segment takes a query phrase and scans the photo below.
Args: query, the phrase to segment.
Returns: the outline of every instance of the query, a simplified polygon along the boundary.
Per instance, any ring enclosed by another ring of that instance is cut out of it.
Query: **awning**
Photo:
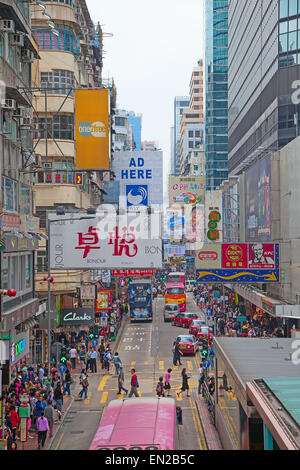
[[[27,107],[31,107],[31,105],[29,101],[22,95],[18,89],[14,87],[10,87],[8,84],[6,87],[6,98],[9,99],[14,99],[20,105]]]

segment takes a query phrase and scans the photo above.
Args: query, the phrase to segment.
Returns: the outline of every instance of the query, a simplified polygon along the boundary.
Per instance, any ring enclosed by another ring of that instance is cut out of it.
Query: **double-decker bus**
[[[181,282],[185,287],[185,273],[183,272],[170,272],[168,275],[167,281],[168,283],[175,282]]]
[[[152,303],[152,280],[138,280],[132,281],[129,287],[129,298],[130,312],[131,322],[146,320],[151,322],[153,318]]]
[[[186,298],[185,285],[180,282],[169,282],[166,287],[165,294],[165,302],[166,304],[171,303],[177,303],[179,308],[180,313],[181,312],[185,312],[186,310]]]
[[[109,403],[102,417],[99,427],[88,450],[175,450],[178,446],[178,437],[176,407],[175,400],[171,398],[140,397],[120,400],[114,400]]]

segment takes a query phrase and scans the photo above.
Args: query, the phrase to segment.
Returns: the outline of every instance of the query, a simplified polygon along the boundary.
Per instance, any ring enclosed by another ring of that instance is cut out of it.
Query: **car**
[[[199,349],[199,344],[195,336],[193,335],[180,335],[176,338],[176,342],[178,342],[179,346],[179,348],[182,354],[194,354],[194,356]]]
[[[189,327],[189,334],[192,334],[196,336],[197,333],[202,326],[206,326],[206,321],[201,319],[195,319],[197,320],[192,320]]]
[[[165,305],[164,314],[164,320],[165,322],[170,321],[174,318],[173,317],[179,313],[179,308],[177,303],[170,303]]]
[[[211,328],[207,326],[203,326],[197,331],[196,335],[197,339],[201,344],[204,339],[208,340],[208,344],[210,345],[212,341],[213,337],[212,328]]]
[[[193,319],[194,320],[198,319],[198,315],[195,313],[183,312],[181,312],[179,313],[173,317],[172,322],[173,326],[178,326],[186,328],[189,327],[189,326]]]
[[[192,292],[195,285],[196,285],[196,281],[194,280],[187,280],[186,282],[186,286],[187,292]]]

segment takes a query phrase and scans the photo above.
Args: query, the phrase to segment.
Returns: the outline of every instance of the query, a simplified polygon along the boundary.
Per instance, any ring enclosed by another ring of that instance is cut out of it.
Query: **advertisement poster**
[[[248,244],[222,244],[222,268],[228,269],[233,268],[248,269]]]
[[[185,229],[184,234],[185,232],[185,240],[190,243],[203,242],[205,241],[205,209],[204,205],[197,204],[193,206],[185,207],[184,211]],[[192,247],[188,249],[193,249]]]
[[[107,290],[100,290],[97,295],[96,310],[98,312],[102,310],[108,310],[111,302],[112,296],[112,295],[111,291]]]
[[[170,176],[169,181],[169,202],[170,206],[175,204],[188,205],[203,204],[205,196],[205,185],[206,181],[205,177],[201,176],[182,177]]]
[[[169,239],[174,239],[181,240],[184,234],[184,212],[181,207],[177,208],[171,209],[167,209],[166,214],[167,234]]]
[[[207,242],[223,242],[223,207],[222,203],[223,203],[222,191],[214,190],[216,191],[206,191],[205,198],[205,231],[207,239]]]
[[[249,244],[249,268],[258,269],[275,269],[275,259],[274,244],[265,244],[257,243],[255,244]]]
[[[266,157],[255,164],[246,172],[245,179],[246,183],[245,194],[246,231],[246,240],[250,242],[265,241],[271,241],[271,197],[270,193],[271,177],[271,166],[270,157]]]
[[[76,169],[109,169],[110,161],[110,89],[75,89],[75,110],[76,150]]]

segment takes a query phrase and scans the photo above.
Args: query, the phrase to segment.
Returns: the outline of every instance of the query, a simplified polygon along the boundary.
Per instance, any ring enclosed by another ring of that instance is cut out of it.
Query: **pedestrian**
[[[200,366],[198,370],[198,394],[199,396],[202,392],[202,388],[204,383],[205,377],[203,363],[200,363]]]
[[[125,388],[124,385],[125,380],[123,368],[122,366],[119,367],[118,380],[118,395],[120,395],[122,390],[124,391],[126,396],[127,396],[128,392],[128,389]]]
[[[13,440],[10,429],[9,428],[5,428],[4,433],[4,438],[6,439],[7,443],[7,450],[11,450],[12,445],[14,441]]]
[[[55,413],[53,405],[51,400],[48,400],[47,405],[44,412],[46,419],[47,417],[50,433],[50,438],[54,437],[53,436],[53,428],[55,416]]]
[[[115,354],[113,360],[116,372],[116,375],[119,375],[119,369],[122,364],[122,362],[118,354],[118,352],[115,352]]]
[[[165,376],[165,383],[164,388],[167,392],[167,395],[168,397],[171,396],[170,393],[171,388],[170,381],[171,374],[172,370],[173,369],[169,368],[166,373]]]
[[[208,388],[210,394],[212,397],[215,391],[215,380],[213,376],[210,380],[210,382]]]
[[[53,395],[55,402],[55,404],[57,411],[59,422],[61,419],[62,414],[63,396],[63,388],[61,383],[60,380],[59,380],[55,386]]]
[[[160,379],[159,380],[156,387],[156,393],[158,397],[158,398],[163,397],[165,396],[163,380],[163,376],[162,376],[158,378]]]
[[[71,374],[69,368],[67,368],[65,374],[65,381],[63,390],[63,394],[69,393],[68,394],[69,397],[71,394],[70,388],[72,379]]]
[[[109,372],[110,367],[111,355],[108,348],[107,349],[107,350],[104,355],[104,367],[107,374],[110,375]]]
[[[182,375],[182,385],[181,389],[177,394],[178,398],[184,391],[187,391],[187,397],[190,397],[189,393],[189,389],[188,380],[190,377],[188,377],[186,372],[186,368],[183,368],[181,375]]]
[[[100,360],[101,364],[101,369],[104,369],[104,360],[105,348],[103,342],[101,342],[99,347],[98,350]]]
[[[86,351],[84,346],[82,346],[79,352],[80,366],[82,367],[83,365],[86,366]]]
[[[139,385],[135,369],[132,368],[131,371],[131,389],[128,397],[132,397],[133,393],[135,396],[135,397],[139,397],[137,390],[138,387],[139,389]]]
[[[46,406],[46,405],[43,399],[42,395],[39,395],[38,399],[35,406],[35,415],[38,419],[44,411]]]
[[[179,342],[177,340],[174,344],[173,361],[174,366],[176,366],[178,361],[179,365],[182,365],[181,360],[181,355],[183,355],[183,354],[180,350],[179,346]]]
[[[38,365],[38,377],[40,382],[42,382],[42,380],[44,376],[45,371],[44,370],[42,363],[39,367]]]
[[[92,373],[97,373],[97,353],[94,347],[92,347],[90,353],[89,352],[90,364],[90,368]]]
[[[47,435],[47,431],[49,430],[49,426],[48,421],[44,414],[44,412],[43,411],[41,415],[37,420],[36,425],[38,433],[38,449],[39,451],[41,447],[43,450]]]
[[[85,395],[85,399],[87,399],[87,392],[89,384],[88,380],[88,376],[86,372],[86,369],[82,369],[82,371],[80,377],[80,384],[82,385],[82,389],[78,396],[81,400],[83,395],[84,393]]]

